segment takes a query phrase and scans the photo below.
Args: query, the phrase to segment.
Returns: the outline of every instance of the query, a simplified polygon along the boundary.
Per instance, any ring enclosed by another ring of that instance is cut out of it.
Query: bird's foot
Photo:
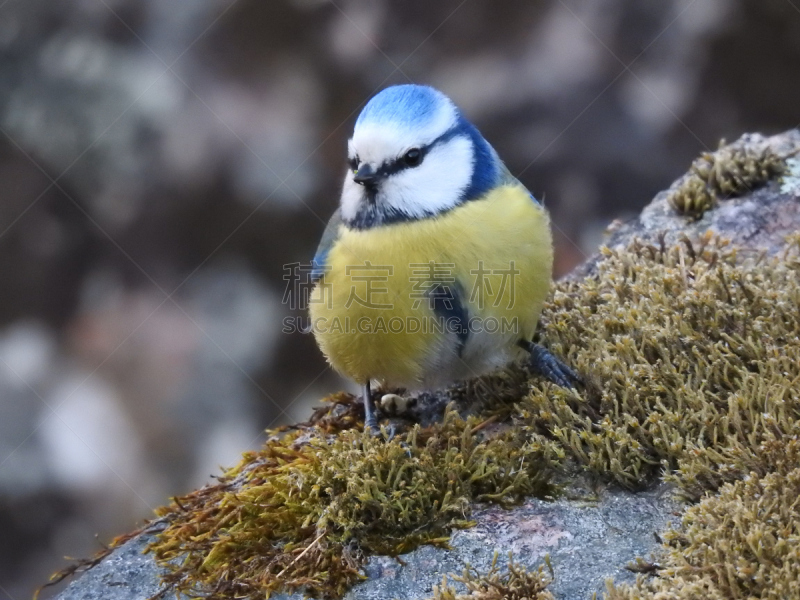
[[[386,443],[392,442],[397,434],[397,428],[395,424],[390,423],[384,428],[378,427],[377,420],[372,424],[365,422],[365,430],[374,439],[383,437]],[[407,456],[410,460],[412,457],[412,452],[408,445],[404,442],[400,440],[399,444],[404,449]]]
[[[372,397],[369,381],[362,388],[362,400],[364,408],[364,429],[376,437],[381,435],[381,431],[377,419],[377,410]]]
[[[377,415],[377,409],[374,402],[373,403],[369,382],[362,389],[362,397],[365,413],[364,430],[375,438],[383,436],[384,432],[378,424]],[[392,441],[395,437],[397,432],[394,424],[390,423],[385,431],[386,432],[385,439],[387,443]],[[406,453],[409,459],[413,457],[410,449],[405,442],[400,442]]]
[[[380,426],[375,421],[371,423],[365,422],[364,429],[374,437],[380,437],[382,434]]]
[[[581,378],[572,369],[541,345],[535,344],[532,342],[525,342],[524,347],[530,352],[529,366],[532,371],[543,376],[550,381],[564,388],[574,388],[574,385],[581,382]]]

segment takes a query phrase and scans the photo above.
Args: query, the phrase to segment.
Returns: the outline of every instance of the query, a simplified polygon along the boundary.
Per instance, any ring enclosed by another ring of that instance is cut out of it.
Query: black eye
[[[350,169],[354,172],[357,171],[359,164],[359,160],[357,156],[348,159],[348,165]]]
[[[422,159],[422,154],[420,150],[416,148],[412,148],[403,156],[403,160],[407,166],[414,167],[419,165]]]

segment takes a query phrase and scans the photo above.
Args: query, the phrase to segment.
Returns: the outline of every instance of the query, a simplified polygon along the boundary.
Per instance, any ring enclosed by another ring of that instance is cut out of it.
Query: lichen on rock
[[[800,158],[787,158],[787,171],[782,179],[781,190],[782,194],[792,195],[796,197],[800,197]]]

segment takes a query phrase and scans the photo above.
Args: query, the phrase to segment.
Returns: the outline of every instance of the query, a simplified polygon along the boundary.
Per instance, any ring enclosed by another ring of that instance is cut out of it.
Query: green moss
[[[490,570],[483,574],[468,564],[461,576],[450,574],[450,580],[461,584],[462,590],[449,583],[447,576],[443,577],[441,585],[434,585],[433,595],[429,600],[553,600],[554,596],[546,589],[552,582],[552,574],[546,573],[543,565],[534,571],[529,571],[524,565],[514,562],[510,553],[505,573],[497,565],[498,554],[495,554]]]
[[[678,484],[691,499],[754,470],[764,474],[768,469],[756,452],[760,444],[774,436],[790,436],[800,415],[797,382],[800,377],[800,265],[795,237],[783,258],[736,263],[736,250],[708,236],[693,245],[688,239],[672,249],[635,243],[626,251],[605,250],[595,278],[559,284],[544,317],[546,336],[556,352],[569,357],[569,362],[590,377],[584,400],[560,389],[535,390],[522,402],[520,420],[528,430],[551,436],[581,464],[628,487],[638,487],[659,472]]]
[[[669,531],[663,536],[665,541],[664,558],[658,566],[656,578],[639,578],[635,585],[608,586],[607,600],[655,600],[661,598],[681,599],[707,598],[711,600],[742,600],[755,598],[781,600],[800,597],[800,466],[800,446],[795,438],[787,442],[776,441],[762,448],[775,470],[761,477],[754,473],[746,479],[723,486],[717,496],[710,496],[686,511],[680,527]]]
[[[679,186],[670,192],[667,200],[678,212],[697,218],[716,206],[719,201],[744,194],[783,174],[786,169],[785,161],[767,146],[759,147],[742,142],[726,145],[723,139],[717,152],[706,152],[693,162],[687,176]]]

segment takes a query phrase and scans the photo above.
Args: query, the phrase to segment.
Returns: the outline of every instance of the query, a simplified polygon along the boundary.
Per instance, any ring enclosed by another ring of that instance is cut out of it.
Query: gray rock
[[[683,182],[686,176],[675,181],[669,189],[659,193],[649,205],[644,208],[638,217],[626,223],[612,223],[611,232],[605,243],[608,247],[619,248],[627,246],[635,237],[654,244],[662,234],[667,245],[675,244],[684,235],[694,240],[709,230],[734,242],[744,255],[752,255],[763,251],[773,255],[781,249],[786,236],[800,229],[800,161],[792,157],[786,162],[791,166],[789,171],[780,181],[773,181],[742,196],[724,200],[713,210],[708,211],[699,220],[692,220],[676,212],[667,201],[669,193]],[[791,156],[800,149],[800,130],[794,130],[767,138],[758,134],[746,134],[738,141],[750,144],[768,146],[780,156]],[[568,277],[581,278],[592,272],[599,257],[595,255],[571,273]]]
[[[548,554],[556,578],[550,589],[558,599],[590,599],[592,592],[605,590],[605,579],[611,578],[618,582],[634,580],[634,574],[623,567],[637,557],[647,557],[657,546],[655,533],[664,528],[678,507],[666,486],[662,484],[651,490],[633,494],[619,490],[604,490],[596,503],[563,499],[551,502],[533,499],[512,510],[491,506],[476,510],[472,517],[478,522],[476,527],[454,533],[451,539],[451,551],[425,546],[402,557],[405,567],[389,557],[375,557],[368,562],[366,571],[370,579],[355,586],[346,596],[346,600],[420,600],[431,595],[433,584],[439,584],[446,573],[461,573],[468,562],[482,573],[489,570],[495,552],[499,553],[498,565],[506,565],[508,551],[513,553],[514,560],[530,567],[538,567]]]
[[[69,585],[58,597],[61,600],[145,600],[157,594],[161,588],[158,576],[159,570],[151,556],[143,553],[150,539],[151,534],[143,534],[130,540],[116,549],[98,565],[83,574]]]

